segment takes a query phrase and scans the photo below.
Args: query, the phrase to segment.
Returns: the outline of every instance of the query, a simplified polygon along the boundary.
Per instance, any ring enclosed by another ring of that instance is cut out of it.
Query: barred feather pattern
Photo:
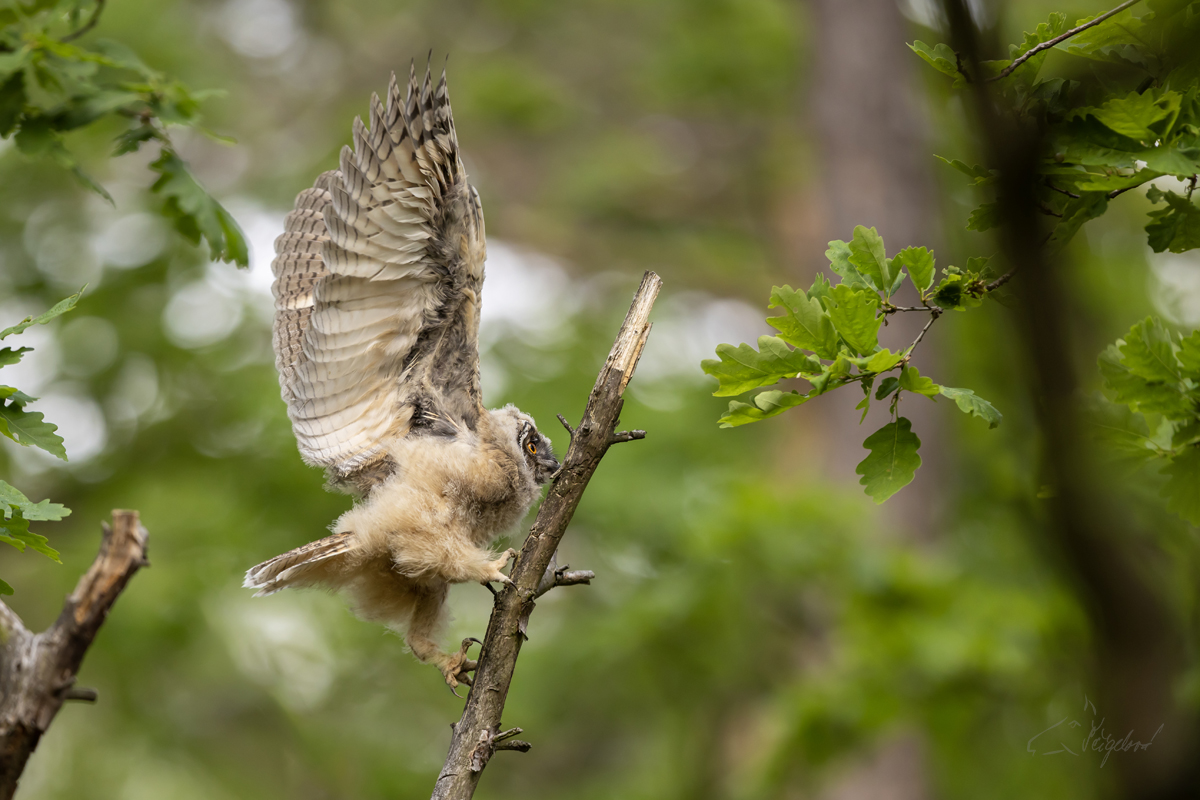
[[[362,491],[384,479],[396,465],[386,464],[388,443],[408,435],[446,435],[475,428],[482,410],[478,365],[478,323],[486,252],[482,211],[477,192],[465,180],[443,72],[435,86],[428,68],[421,82],[411,68],[405,98],[393,73],[385,102],[372,95],[368,125],[355,118],[352,147],[342,148],[339,170],[323,173],[313,187],[300,193],[276,244],[274,345],[282,392],[302,456],[308,463],[325,467],[333,484]]]
[[[258,589],[254,596],[266,596],[296,585],[304,585],[306,577],[316,577],[305,573],[312,573],[315,566],[349,552],[353,546],[353,533],[344,532],[335,534],[307,544],[275,557],[248,570],[243,583],[243,587]]]

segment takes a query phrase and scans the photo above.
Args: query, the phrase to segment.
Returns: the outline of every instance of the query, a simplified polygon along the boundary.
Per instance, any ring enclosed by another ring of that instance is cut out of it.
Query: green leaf
[[[1152,199],[1160,196],[1167,201],[1167,207],[1149,212],[1150,222],[1145,229],[1148,235],[1148,242],[1154,252],[1163,252],[1165,249],[1178,254],[1200,246],[1200,208],[1186,198],[1171,192],[1158,192],[1153,196],[1148,192]]]
[[[832,289],[830,282],[825,277],[822,273],[818,273],[814,279],[813,284],[805,295],[809,298],[820,301],[824,298],[829,297]],[[824,309],[824,302],[822,306]]]
[[[1090,421],[1098,439],[1107,445],[1120,458],[1138,465],[1155,458],[1159,451],[1152,442],[1145,419],[1141,414],[1134,412],[1126,406],[1101,399],[1090,407]]]
[[[765,417],[770,417],[801,404],[808,400],[808,396],[795,391],[785,392],[778,390],[770,390],[758,394],[754,398],[754,404],[763,411]]]
[[[947,44],[939,44],[933,48],[919,40],[907,45],[920,57],[938,71],[946,75],[957,78],[959,74],[957,66],[957,57],[954,51]]]
[[[1152,92],[1147,91],[1141,94],[1133,92],[1123,98],[1113,98],[1099,107],[1088,107],[1077,110],[1074,115],[1082,116],[1090,114],[1112,131],[1137,141],[1152,141],[1161,134],[1151,128],[1159,122],[1170,117],[1172,121],[1179,105],[1179,95],[1175,92],[1167,92],[1161,97],[1156,98]]]
[[[999,223],[999,202],[983,203],[971,212],[968,222],[967,229],[982,232],[997,227]]]
[[[802,395],[797,392],[784,392],[774,390],[761,393],[754,398],[754,404],[731,400],[727,413],[718,420],[720,427],[730,428],[752,423],[777,415],[810,399],[809,395]]]
[[[864,288],[871,291],[876,291],[876,287],[869,282],[850,261],[852,253],[850,247],[846,242],[839,240],[830,241],[825,255],[829,259],[831,270],[842,278],[842,282],[848,286]]]
[[[973,183],[977,185],[985,185],[993,182],[998,175],[997,171],[991,170],[979,165],[971,166],[960,160],[956,159],[951,160],[935,154],[934,157],[938,159],[962,173],[974,179]]]
[[[1099,355],[1098,366],[1106,388],[1117,402],[1122,403],[1137,411],[1161,413],[1177,420],[1193,413],[1192,405],[1181,392],[1178,383],[1149,382],[1144,378],[1132,372],[1123,362],[1122,354],[1118,347],[1125,342],[1118,340],[1117,344],[1111,345]]]
[[[933,252],[924,247],[909,247],[898,252],[893,260],[893,264],[898,264],[908,270],[914,285],[922,295],[932,286],[935,276],[935,260]]]
[[[112,156],[118,156],[137,151],[144,142],[157,140],[164,141],[163,135],[151,125],[145,124],[132,128],[117,136],[114,140],[115,144]]]
[[[7,138],[14,130],[24,110],[26,100],[25,95],[23,74],[19,72],[9,77],[0,84],[0,138]]]
[[[23,553],[26,547],[47,557],[56,562],[61,563],[58,551],[48,545],[48,539],[44,536],[30,532],[28,528],[29,521],[15,514],[11,520],[0,521],[0,542],[7,543]]]
[[[972,281],[968,275],[955,271],[948,274],[933,292],[932,297],[934,304],[944,309],[963,310],[981,305],[982,301],[974,292]]]
[[[1104,61],[1145,66],[1146,60],[1135,43],[1145,39],[1142,34],[1143,22],[1135,16],[1132,9],[1126,9],[1102,22],[1054,46],[1073,55]],[[1075,28],[1092,20],[1095,16],[1077,21]]]
[[[78,292],[60,301],[47,311],[37,316],[28,316],[16,325],[0,330],[0,340],[10,335],[17,334],[36,324],[43,324],[74,308],[86,286]]]
[[[5,482],[0,480],[0,503],[5,521],[11,520],[15,514],[29,521],[55,521],[60,520],[72,513],[66,507],[46,500],[34,503],[18,490]]]
[[[1168,478],[1160,493],[1167,499],[1167,510],[1177,514],[1194,526],[1200,526],[1200,488],[1200,448],[1192,446],[1170,461],[1160,472]]]
[[[5,347],[7,348],[0,348],[0,367],[7,366],[18,363],[21,359],[24,353],[32,351],[32,348],[22,347],[14,349]]]
[[[14,387],[0,385],[0,400],[8,399],[11,404],[18,407],[22,407],[27,404],[36,401],[37,398],[32,397],[19,390]]]
[[[869,410],[871,399],[870,387],[864,381],[864,388],[866,392],[863,398],[855,407],[856,410],[862,410],[862,414],[860,417],[860,426],[869,412]]]
[[[55,433],[58,426],[45,422],[41,412],[28,412],[17,406],[10,404],[0,405],[0,433],[25,446],[36,446],[65,461],[67,460],[62,438]]]
[[[12,587],[0,578],[0,595],[13,595],[14,591]]]
[[[1175,355],[1175,346],[1170,333],[1157,319],[1149,318],[1133,326],[1125,337],[1124,343],[1119,346],[1122,357],[1121,361],[1130,372],[1148,381],[1175,382],[1180,380],[1179,363]]]
[[[921,376],[916,367],[906,366],[901,371],[899,383],[901,388],[907,391],[922,395],[933,399],[941,392],[942,388],[927,377]]]
[[[876,503],[881,503],[912,481],[922,462],[918,454],[920,440],[911,430],[911,423],[907,418],[901,417],[870,435],[863,444],[871,452],[856,468],[856,473],[861,475],[860,483]]]
[[[942,386],[938,389],[942,395],[954,400],[959,409],[965,413],[978,417],[988,423],[989,428],[996,428],[1002,420],[1002,414],[989,402],[975,394],[970,390]]]
[[[181,159],[165,147],[159,158],[150,167],[161,175],[150,188],[164,198],[164,212],[174,223],[177,230],[194,244],[198,244],[202,236],[207,241],[213,258],[233,262],[242,267],[248,266],[248,246],[244,234],[228,212],[196,182]]]
[[[899,388],[899,377],[890,376],[883,379],[880,384],[875,393],[875,399],[881,400]]]
[[[865,368],[868,372],[879,373],[890,370],[903,359],[904,355],[902,352],[894,353],[887,349],[883,349],[873,355],[866,361]]]
[[[892,276],[883,241],[874,227],[868,228],[861,225],[855,227],[852,240],[849,244],[850,253],[849,260],[861,275],[868,279],[876,290],[888,293],[893,282]]]
[[[773,287],[769,308],[783,307],[787,313],[783,316],[766,318],[767,323],[779,331],[783,340],[796,347],[809,350],[826,359],[837,358],[838,338],[832,322],[818,299],[796,291],[785,285],[781,287]]]
[[[1124,175],[1115,172],[1110,174],[1090,172],[1082,173],[1085,178],[1075,183],[1075,189],[1084,192],[1101,192],[1106,194],[1115,191],[1121,191],[1138,186],[1160,176],[1162,173],[1149,169],[1142,169],[1130,175]]]
[[[1184,370],[1191,374],[1192,379],[1200,382],[1200,329],[1180,341],[1177,356]]]
[[[1089,192],[1084,194],[1079,199],[1073,198],[1067,201],[1063,208],[1063,215],[1055,227],[1050,240],[1054,250],[1060,249],[1070,241],[1085,222],[1103,215],[1107,209],[1108,199],[1105,193]]]
[[[877,338],[882,319],[874,316],[880,300],[876,294],[842,284],[834,287],[831,296],[837,305],[828,312],[836,330],[854,351],[863,356],[872,354],[878,346]]]
[[[769,336],[761,336],[758,341],[759,351],[745,343],[735,347],[728,344],[719,345],[716,350],[720,360],[704,360],[701,365],[704,372],[718,378],[719,386],[713,396],[729,396],[736,395],[757,387],[772,384],[786,378],[794,378],[801,372],[819,372],[822,368],[816,359],[797,350],[793,350],[781,339]]]

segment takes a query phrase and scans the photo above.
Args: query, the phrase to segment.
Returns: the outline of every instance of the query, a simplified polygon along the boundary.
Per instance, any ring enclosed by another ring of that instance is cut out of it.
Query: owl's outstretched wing
[[[369,129],[356,117],[353,128],[354,149],[343,147],[339,170],[324,173],[300,195],[276,244],[274,345],[282,392],[302,456],[308,463],[326,467],[333,482],[368,487],[394,470],[385,452],[388,442],[413,433],[448,434],[475,427],[483,410],[479,385],[478,326],[485,253],[483,216],[478,194],[465,180],[443,73],[435,87],[428,70],[422,83],[411,69],[407,97],[403,100],[393,73],[385,104],[372,95]]]

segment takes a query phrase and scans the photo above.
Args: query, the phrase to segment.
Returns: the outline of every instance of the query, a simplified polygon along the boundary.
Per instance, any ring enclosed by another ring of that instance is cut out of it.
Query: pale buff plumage
[[[487,545],[518,522],[559,465],[530,417],[511,406],[486,412],[480,401],[477,336],[486,250],[479,194],[465,180],[443,75],[435,87],[428,70],[422,83],[411,70],[407,98],[403,99],[393,74],[386,105],[372,96],[369,128],[356,118],[353,130],[355,149],[343,148],[339,170],[321,174],[313,188],[301,192],[276,244],[274,345],[282,392],[303,459],[326,469],[331,486],[360,496],[360,502],[332,525],[334,533],[249,569],[245,584],[264,596],[289,587],[319,586],[347,593],[360,617],[406,630],[406,641],[420,660],[438,665],[453,688],[474,665],[462,650],[450,655],[436,644],[449,583],[507,581],[501,570],[513,552],[497,557]]]

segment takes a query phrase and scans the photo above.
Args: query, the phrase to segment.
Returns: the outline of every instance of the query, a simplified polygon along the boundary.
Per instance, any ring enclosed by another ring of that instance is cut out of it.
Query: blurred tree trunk
[[[907,25],[894,0],[808,0],[812,35],[812,63],[808,110],[818,153],[819,193],[806,206],[820,223],[809,227],[813,236],[800,263],[804,285],[826,264],[823,254],[830,239],[850,240],[855,225],[875,227],[883,237],[889,254],[911,245],[932,245],[935,231],[932,177],[912,55],[906,46]],[[825,796],[846,800],[884,797],[918,800],[929,795],[921,743],[910,736],[885,739],[864,761],[826,789]],[[860,442],[888,420],[886,406],[877,403],[860,427],[858,412],[843,405],[814,404],[816,415],[794,416],[793,435],[808,440],[820,437],[818,458],[826,467],[825,474],[844,482],[858,479],[853,470],[864,454]],[[889,500],[889,518],[907,521],[906,535],[924,537],[933,529],[935,497],[930,488],[939,485],[935,406],[913,396],[900,410],[921,433],[923,466],[912,485]],[[909,344],[927,320],[926,315],[898,314],[880,334],[884,344]],[[917,362],[923,373],[933,372],[931,348],[923,348]]]
[[[849,239],[856,224],[877,228],[891,253],[911,245],[931,245],[935,237],[934,189],[913,59],[906,45],[907,25],[894,0],[808,0],[812,35],[812,65],[808,107],[811,130],[817,144],[819,176],[818,191],[806,210],[818,220],[800,266],[805,281],[825,266],[825,242],[834,239]],[[813,436],[818,428],[824,431],[821,450],[828,474],[852,477],[861,452],[853,446],[886,421],[886,409],[876,408],[860,428],[856,411],[816,405],[829,417],[817,425],[810,417],[804,425],[803,436]],[[937,484],[936,433],[932,404],[910,400],[902,412],[924,436],[922,455],[926,462],[912,486],[892,499],[898,518],[910,519],[913,533],[931,528],[929,488]],[[922,315],[904,314],[893,317],[880,336],[885,344],[909,343],[927,320]],[[924,373],[931,371],[931,348],[923,348],[917,362]]]
[[[818,183],[789,215],[792,232],[798,282],[806,285],[827,263],[823,255],[829,239],[850,240],[855,224],[875,227],[884,238],[889,254],[911,245],[933,246],[936,228],[931,166],[912,55],[906,46],[907,25],[894,0],[808,0],[812,53],[806,122],[816,143]],[[874,408],[860,427],[859,412],[840,405],[816,403],[807,415],[794,419],[792,444],[808,463],[820,464],[822,473],[844,482],[858,479],[853,470],[862,457],[860,442],[887,421],[887,408]],[[900,410],[921,433],[923,466],[912,485],[889,501],[895,518],[909,520],[909,534],[923,535],[932,528],[931,496],[927,488],[938,484],[937,435],[934,404],[909,397]],[[885,346],[907,345],[928,319],[922,314],[896,314],[880,334]],[[915,363],[926,373],[932,371],[933,347],[923,348]],[[905,301],[916,301],[908,285],[900,293]]]

